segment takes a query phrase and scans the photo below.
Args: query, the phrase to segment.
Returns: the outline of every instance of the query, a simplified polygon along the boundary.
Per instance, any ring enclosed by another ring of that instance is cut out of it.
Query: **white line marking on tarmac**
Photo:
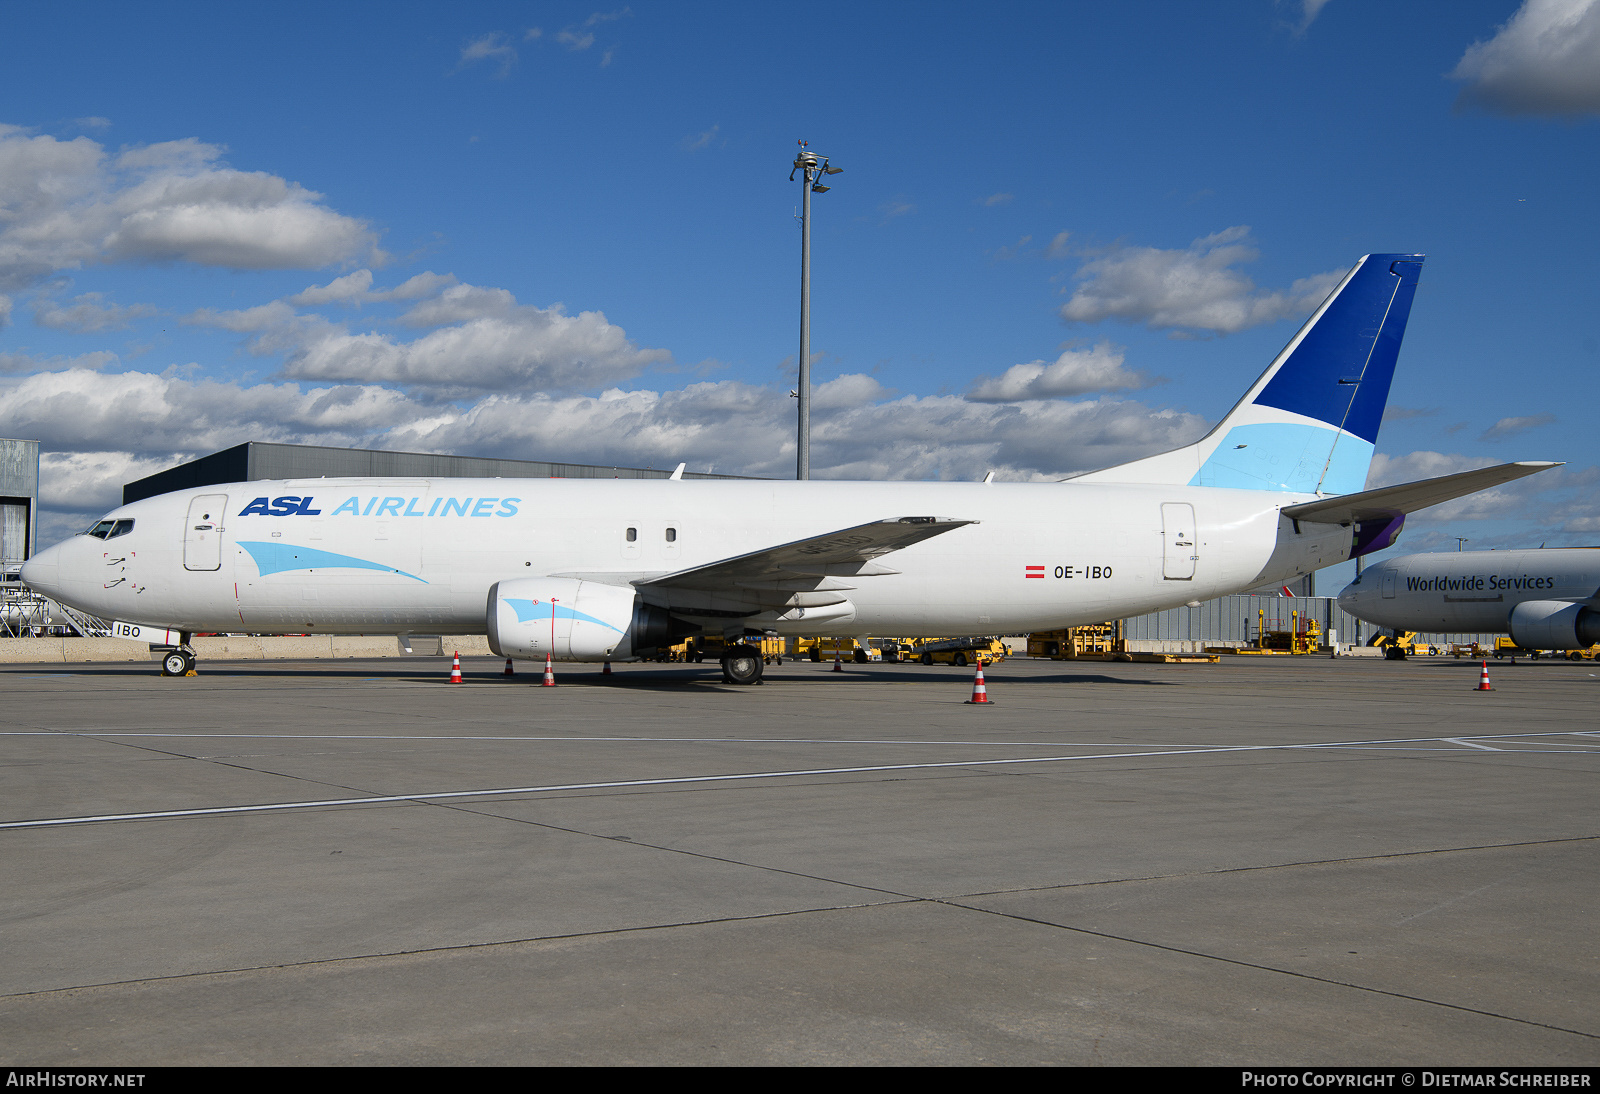
[[[423,802],[588,790],[684,785],[899,771],[974,768],[1114,759],[1132,759],[1286,751],[1341,750],[1380,747],[1387,751],[1398,751],[1387,746],[1406,743],[1443,742],[1448,738],[1424,738],[1401,741],[1365,741],[1186,748],[1157,751],[969,760],[771,771],[466,790],[300,801],[0,822],[0,830],[66,826],[115,821],[130,821],[408,802]],[[1587,750],[1489,750],[1500,752],[1545,752],[1553,754],[1594,754]],[[1414,749],[1420,751],[1461,751],[1457,749]]]
[[[659,743],[878,745],[931,747],[1150,748],[1173,749],[1172,741],[1147,744],[1131,741],[1102,742],[1070,741],[867,739],[770,737],[759,738],[709,737],[498,735],[392,734],[298,734],[185,731],[0,730],[0,737],[27,736],[103,739],[132,738],[216,738],[228,740],[278,740],[529,743]],[[1471,744],[1476,741],[1578,736],[1600,738],[1600,734],[1577,731],[1553,731],[1452,737],[1431,737],[1251,746],[1189,745],[1187,750],[1361,748],[1395,749],[1444,741],[1494,751],[1513,751]]]

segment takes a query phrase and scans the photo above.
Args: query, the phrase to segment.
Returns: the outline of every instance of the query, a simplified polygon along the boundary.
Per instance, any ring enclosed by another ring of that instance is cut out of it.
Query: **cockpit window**
[[[116,538],[127,534],[133,530],[135,521],[131,519],[121,520],[100,520],[84,532],[80,533],[103,539]]]

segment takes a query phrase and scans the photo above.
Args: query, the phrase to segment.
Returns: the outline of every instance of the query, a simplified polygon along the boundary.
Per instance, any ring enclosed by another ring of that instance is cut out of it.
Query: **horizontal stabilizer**
[[[638,588],[724,590],[755,581],[781,581],[792,577],[869,576],[896,572],[873,563],[876,558],[974,522],[933,516],[893,518],[844,529],[634,583]]]
[[[1562,465],[1555,462],[1529,462],[1498,465],[1450,475],[1287,506],[1280,511],[1283,515],[1295,520],[1319,523],[1346,523],[1401,516]]]

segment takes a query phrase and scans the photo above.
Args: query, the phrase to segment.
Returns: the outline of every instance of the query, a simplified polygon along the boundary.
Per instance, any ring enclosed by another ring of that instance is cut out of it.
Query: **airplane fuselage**
[[[547,575],[576,576],[620,586],[862,523],[917,514],[976,521],[886,557],[895,573],[849,578],[847,614],[836,611],[825,625],[801,616],[765,626],[779,634],[931,635],[1017,633],[1153,611],[1291,577],[1349,557],[1349,528],[1301,523],[1298,533],[1277,511],[1310,495],[1170,485],[514,479],[312,479],[239,483],[167,494],[120,507],[101,522],[133,521],[121,534],[77,536],[30,562],[26,580],[75,607],[102,617],[193,631],[329,633],[484,632],[489,588],[508,579]]]
[[[1578,648],[1592,643],[1582,640],[1599,619],[1588,606],[1600,586],[1600,548],[1422,553],[1388,558],[1369,567],[1338,596],[1341,608],[1361,619],[1398,630],[1462,633],[1520,633],[1533,648]]]

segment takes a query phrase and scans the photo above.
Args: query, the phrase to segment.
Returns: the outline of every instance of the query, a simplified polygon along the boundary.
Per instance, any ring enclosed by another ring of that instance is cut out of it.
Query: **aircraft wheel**
[[[192,659],[182,651],[174,650],[165,654],[162,660],[161,675],[184,677],[193,665]]]
[[[854,652],[853,657],[854,663],[863,664],[869,663],[869,657],[866,651],[858,648]]]
[[[759,683],[763,674],[764,664],[760,651],[750,645],[737,645],[722,658],[722,666],[725,682],[740,685],[747,685]]]
[[[820,662],[820,650],[814,645],[809,652],[809,659],[814,663]]]

